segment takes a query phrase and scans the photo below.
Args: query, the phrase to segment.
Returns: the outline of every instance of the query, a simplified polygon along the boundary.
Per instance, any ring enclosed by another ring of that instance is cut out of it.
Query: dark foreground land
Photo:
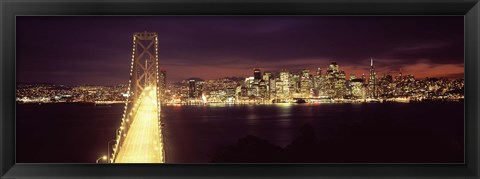
[[[313,127],[307,124],[300,129],[298,135],[290,144],[285,147],[280,147],[271,143],[268,141],[252,135],[248,135],[238,140],[237,144],[219,147],[216,152],[211,161],[215,163],[393,163],[461,163],[464,161],[459,157],[463,152],[463,147],[461,143],[457,143],[452,140],[432,139],[426,136],[422,137],[421,135],[414,141],[408,141],[409,145],[405,145],[404,138],[392,134],[398,133],[394,128],[372,129],[367,126],[356,126],[359,127],[352,130],[342,131],[343,136],[333,140],[319,140],[316,136]],[[414,135],[423,133],[420,131],[409,130]],[[385,134],[384,136],[379,136],[374,133],[379,132]],[[438,146],[445,146],[439,150]]]

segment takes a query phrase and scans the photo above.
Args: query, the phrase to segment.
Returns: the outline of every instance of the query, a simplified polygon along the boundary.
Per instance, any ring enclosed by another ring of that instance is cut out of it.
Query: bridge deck
[[[141,95],[137,113],[132,122],[131,127],[127,134],[123,146],[120,146],[119,151],[114,163],[163,163],[163,145],[159,134],[162,130],[158,127],[157,110],[156,94],[154,89],[149,90],[144,90],[143,95]]]

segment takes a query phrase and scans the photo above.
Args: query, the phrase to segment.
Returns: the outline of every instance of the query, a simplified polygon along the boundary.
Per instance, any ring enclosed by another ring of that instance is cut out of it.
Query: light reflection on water
[[[411,126],[417,126],[422,125],[427,121],[415,120],[407,114],[412,113],[422,113],[418,118],[423,118],[422,115],[433,112],[431,106],[422,104],[412,104],[408,109],[398,108],[398,104],[303,104],[278,103],[274,104],[255,104],[257,105],[239,104],[235,105],[229,104],[210,104],[206,106],[180,106],[183,108],[181,113],[164,108],[165,115],[165,119],[169,133],[165,135],[174,146],[177,146],[175,152],[171,153],[170,158],[172,162],[186,162],[195,160],[204,161],[208,160],[207,156],[212,154],[216,147],[229,144],[235,144],[239,138],[244,137],[249,134],[257,136],[275,144],[284,147],[292,142],[298,134],[299,128],[305,124],[309,124],[313,126],[319,139],[326,140],[335,139],[339,129],[353,126],[367,122],[372,117],[395,121],[399,118],[412,122]],[[187,132],[192,143],[185,142],[181,143],[173,142],[185,135]],[[186,153],[193,153],[192,148],[196,148],[195,153],[203,153],[204,155],[191,155]],[[445,116],[440,114],[440,118]]]
[[[373,124],[375,129],[382,129],[384,124],[403,129],[396,131],[396,135],[405,136],[400,142],[407,142],[416,140],[415,136],[411,134],[411,128],[429,131],[428,136],[433,132],[438,132],[447,136],[452,136],[454,142],[463,142],[463,103],[417,103],[401,104],[395,103],[373,104],[287,104],[278,103],[266,105],[211,104],[204,106],[175,105],[163,106],[161,111],[162,123],[165,123],[164,130],[167,163],[192,163],[207,162],[217,147],[236,143],[238,139],[250,134],[267,140],[272,143],[283,147],[291,143],[298,133],[299,128],[305,124],[310,124],[314,128],[318,138],[327,140],[336,140],[339,136],[339,130],[345,129],[349,131],[360,124]],[[93,162],[106,147],[105,143],[114,138],[115,131],[119,124],[123,110],[123,105],[114,105],[108,108],[99,108],[92,105],[68,104],[47,104],[43,105],[17,105],[17,161],[22,162]],[[75,155],[63,155],[62,150],[69,147]],[[43,155],[36,155],[29,150],[34,147]],[[57,141],[78,141],[75,148],[71,142],[60,143]],[[48,146],[58,146],[55,150]],[[381,132],[373,135],[382,136]],[[419,141],[417,145],[423,144]]]
[[[278,112],[277,116],[280,117],[286,117],[291,116],[291,114],[292,106],[295,104],[287,103],[278,103],[273,105],[275,105],[276,108],[277,106]]]

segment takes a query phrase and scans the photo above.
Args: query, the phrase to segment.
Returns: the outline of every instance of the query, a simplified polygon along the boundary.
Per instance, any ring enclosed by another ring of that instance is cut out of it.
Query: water
[[[329,147],[338,147],[338,152],[331,155],[338,155],[338,161],[329,162],[346,162],[344,153],[358,154],[362,158],[350,162],[438,162],[442,163],[453,162],[463,162],[463,131],[464,123],[463,102],[423,102],[419,103],[371,103],[349,104],[293,104],[247,105],[214,104],[206,106],[162,106],[162,122],[165,123],[164,130],[166,153],[166,162],[171,163],[202,163],[209,162],[218,147],[237,143],[238,139],[250,134],[265,139],[274,144],[283,147],[291,143],[296,137],[301,126],[308,124],[313,127],[316,135],[321,141],[348,141],[341,145],[334,145]],[[56,104],[17,104],[17,163],[91,163],[107,152],[107,142],[115,138],[115,130],[119,126],[123,110],[123,104],[116,104],[109,107],[99,107],[92,104],[60,103]]]

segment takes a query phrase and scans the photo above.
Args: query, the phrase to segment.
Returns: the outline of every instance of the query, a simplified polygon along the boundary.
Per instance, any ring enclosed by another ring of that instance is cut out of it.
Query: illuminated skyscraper
[[[321,68],[317,68],[316,74],[313,79],[313,84],[314,92],[313,90],[314,96],[321,96],[325,95],[323,93],[325,85],[324,82],[325,79],[323,75],[322,76],[322,72]]]
[[[254,84],[254,77],[247,77],[246,79],[245,77],[245,82],[244,82],[246,87],[248,88],[252,88]]]
[[[300,84],[301,97],[306,98],[312,97],[310,92],[313,85],[312,86],[312,82],[310,72],[308,69],[304,69],[303,68],[302,73]]]
[[[275,84],[275,91],[274,89],[275,93],[274,97],[277,101],[280,100],[284,100],[284,83],[281,79],[277,78],[276,77]]]
[[[332,62],[329,66],[329,70],[326,70],[332,72],[330,73],[334,73],[338,72],[339,68],[339,67],[336,62]]]
[[[381,97],[393,97],[390,85],[393,81],[393,77],[391,75],[383,74],[381,79],[379,80],[378,87],[378,96]]]
[[[280,82],[277,82],[276,85],[276,90],[277,96],[280,96],[281,100],[285,100],[289,99],[291,94],[290,94],[292,90],[290,90],[290,86],[293,86],[290,78],[291,74],[287,71],[286,70],[282,70],[280,73]]]
[[[161,70],[159,74],[159,88],[160,100],[162,101],[166,99],[166,72],[165,70]]]
[[[189,97],[192,98],[197,97],[195,96],[196,92],[196,85],[195,80],[191,79],[193,80],[189,80]]]
[[[353,99],[364,99],[365,97],[365,93],[364,84],[362,80],[357,78],[350,80],[350,84],[352,93],[351,94]]]
[[[302,78],[310,78],[310,71],[307,69],[303,69],[302,72]]]
[[[289,90],[292,96],[293,95],[295,97],[299,97],[300,93],[301,74],[290,73],[289,86]]]
[[[276,91],[276,84],[277,78],[274,78],[273,75],[270,79],[269,85],[270,83],[269,90],[270,99],[275,99]]]
[[[280,80],[286,83],[287,83],[289,82],[290,74],[288,71],[284,70],[283,69],[280,73]]]
[[[325,95],[331,98],[344,98],[347,93],[346,88],[346,83],[345,72],[339,70],[339,67],[336,62],[332,62],[329,66],[329,68],[325,77],[325,88],[323,91],[324,95]]]
[[[270,72],[265,72],[263,76],[263,80],[265,84],[266,88],[266,90],[265,99],[269,99],[271,98],[270,93],[271,95],[271,85],[272,73]]]
[[[265,81],[269,81],[272,77],[272,73],[270,72],[265,72],[263,76],[263,80]]]
[[[377,85],[377,79],[375,71],[373,65],[373,58],[371,58],[370,73],[370,74],[368,82],[369,96],[371,98],[376,98],[378,97],[377,90],[378,90]]]
[[[254,71],[254,79],[257,80],[257,81],[262,79],[261,70],[259,68],[255,68]]]
[[[269,99],[269,95],[267,89],[268,91],[268,87],[265,81],[264,80],[260,80],[258,87],[258,96],[263,100],[267,100]]]

